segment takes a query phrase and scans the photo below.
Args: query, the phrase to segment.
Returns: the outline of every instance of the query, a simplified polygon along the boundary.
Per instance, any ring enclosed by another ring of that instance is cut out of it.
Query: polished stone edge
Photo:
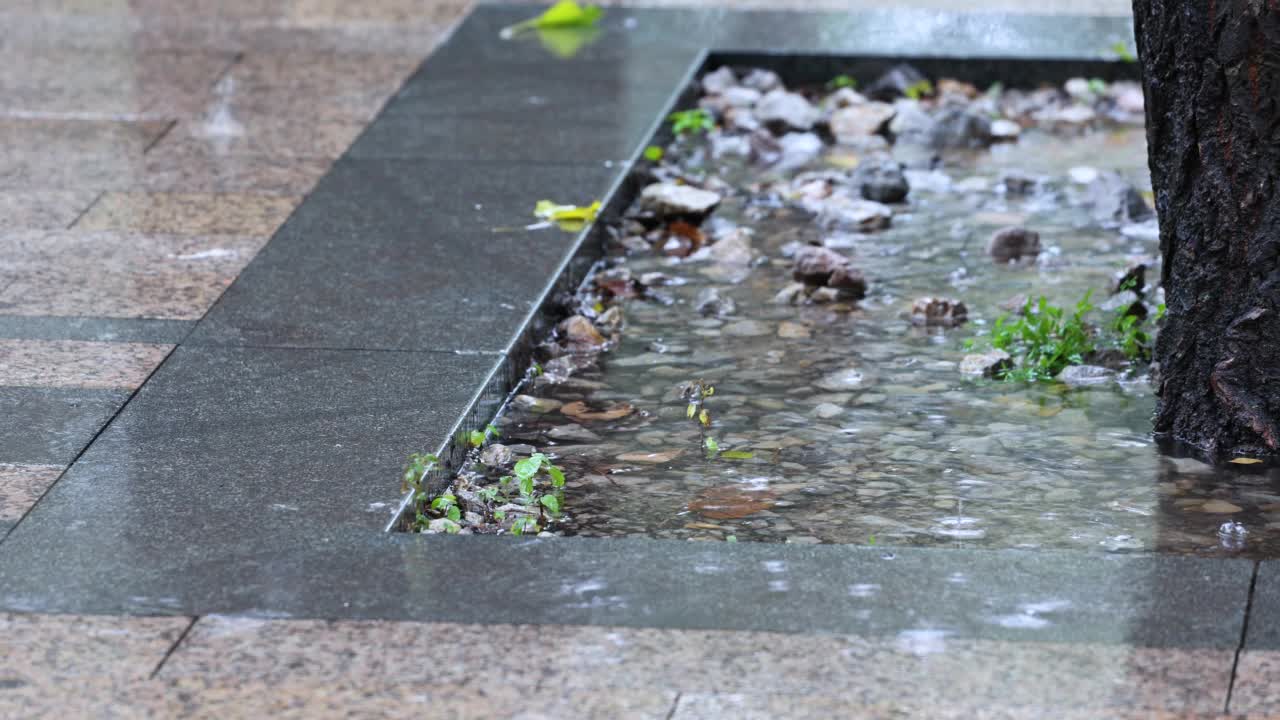
[[[620,171],[607,191],[597,220],[579,234],[520,324],[520,328],[500,355],[501,360],[436,453],[443,462],[427,484],[434,492],[444,488],[467,459],[468,449],[465,439],[471,431],[480,430],[500,413],[531,367],[535,346],[561,318],[554,308],[554,298],[563,293],[577,291],[604,254],[609,228],[617,223],[642,189],[642,182],[633,171],[642,158],[644,148],[650,144],[665,144],[671,140],[671,131],[666,119],[672,110],[692,103],[697,93],[694,81],[706,66],[709,53],[704,50],[695,57],[658,112],[645,136],[650,139],[633,150],[631,157],[619,165]],[[401,529],[406,521],[412,493],[406,493],[387,530]]]
[[[163,344],[180,344],[196,325],[196,321],[143,318],[74,317],[0,315],[0,338],[40,340],[63,340]]]
[[[230,554],[212,559],[193,549],[175,549],[172,566],[121,578],[119,568],[107,567],[66,577],[55,592],[21,583],[22,568],[11,564],[0,573],[0,611],[53,613],[200,616],[214,614],[276,619],[397,620],[483,624],[570,625],[896,636],[910,647],[948,638],[1235,650],[1239,642],[1252,567],[1249,561],[1149,555],[1099,556],[1078,552],[874,547],[678,542],[640,538],[614,539],[423,535],[328,527],[308,536],[228,539],[218,546]]]

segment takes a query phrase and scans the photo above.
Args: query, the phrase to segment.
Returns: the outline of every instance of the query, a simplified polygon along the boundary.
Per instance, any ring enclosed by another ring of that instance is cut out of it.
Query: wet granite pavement
[[[0,73],[0,249],[0,533],[0,715],[329,716],[354,709],[376,715],[496,717],[530,706],[546,717],[1035,717],[1214,716],[1224,710],[1275,713],[1275,568],[1242,560],[999,551],[737,546],[634,540],[525,540],[411,536],[384,532],[399,500],[398,469],[408,452],[441,448],[509,381],[531,311],[581,237],[546,231],[485,232],[492,226],[522,226],[535,199],[602,200],[705,50],[1100,58],[1132,32],[1124,15],[1069,17],[938,13],[936,4],[848,13],[709,8],[611,10],[597,39],[573,59],[552,62],[537,41],[500,43],[496,30],[531,13],[529,7],[480,6],[436,55],[414,70],[466,9],[459,5],[377,0],[367,3],[194,3],[180,15],[165,3],[15,3],[0,9],[0,39],[16,70]],[[591,92],[590,110],[562,114],[566,79],[580,79]],[[430,663],[446,671],[424,686],[420,671]],[[542,99],[512,111],[510,94]],[[486,673],[505,682],[469,684]]]

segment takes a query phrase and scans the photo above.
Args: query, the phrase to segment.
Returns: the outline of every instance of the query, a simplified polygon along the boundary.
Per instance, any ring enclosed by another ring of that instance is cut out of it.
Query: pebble
[[[805,326],[798,323],[788,321],[784,321],[778,325],[777,333],[778,337],[788,339],[808,339],[811,335],[810,330]]]

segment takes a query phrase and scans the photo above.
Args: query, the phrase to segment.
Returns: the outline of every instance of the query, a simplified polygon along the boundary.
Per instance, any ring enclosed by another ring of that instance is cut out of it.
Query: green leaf
[[[554,465],[548,464],[546,467],[547,472],[551,479],[552,486],[558,488],[564,486],[566,481],[565,476],[562,470]]]
[[[522,496],[531,497],[533,493],[534,485],[534,480],[532,476],[528,477],[522,477],[519,481],[519,486]]]
[[[645,159],[655,163],[661,161],[665,155],[665,151],[660,147],[651,145],[645,148],[643,155]]]
[[[714,437],[709,436],[704,439],[703,446],[708,453],[713,455],[719,451],[719,446]]]
[[[517,478],[524,479],[534,477],[540,468],[546,455],[538,454],[534,454],[528,458],[522,459],[515,464],[513,470]]]
[[[459,522],[461,519],[461,513],[459,508],[455,505],[449,507],[445,514],[446,518],[454,522]]]
[[[826,86],[828,90],[835,90],[843,88],[856,88],[857,83],[855,79],[849,75],[845,74],[841,74],[829,81]]]
[[[754,453],[747,451],[728,451],[721,453],[721,457],[726,459],[745,460],[754,458]]]
[[[538,16],[503,29],[500,34],[504,39],[508,39],[520,33],[531,29],[584,28],[594,27],[603,16],[603,11],[596,5],[583,6],[572,0],[561,0]]]
[[[558,514],[560,511],[560,503],[559,499],[552,495],[543,495],[540,499],[540,503],[554,514]]]
[[[537,32],[540,43],[546,50],[554,55],[563,59],[570,59],[577,55],[580,50],[595,41],[601,35],[598,27],[553,27],[551,28],[537,28]]]
[[[729,535],[725,538],[726,542],[734,543],[738,542],[738,538],[734,535]]]
[[[934,87],[930,80],[924,79],[909,86],[904,90],[904,94],[910,99],[915,100],[919,100],[925,97],[933,95],[934,91]]]
[[[494,518],[500,521],[505,519],[506,513],[504,510],[495,510],[493,513]]]
[[[701,108],[672,112],[668,118],[672,124],[672,130],[675,135],[696,134],[710,130],[715,127],[714,119],[708,111]]]

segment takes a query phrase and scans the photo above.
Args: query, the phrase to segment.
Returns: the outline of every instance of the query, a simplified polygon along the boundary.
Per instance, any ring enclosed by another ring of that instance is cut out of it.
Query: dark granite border
[[[889,56],[1008,59],[1065,59],[1054,68],[1089,67],[1106,76],[1108,47],[1133,33],[1124,19],[981,15],[895,10],[851,14],[611,8],[597,39],[571,59],[552,58],[535,40],[503,43],[497,29],[530,15],[531,7],[482,6],[473,12],[388,105],[206,317],[0,546],[0,610],[118,614],[243,614],[260,616],[582,624],[885,634],[930,628],[962,636],[1234,649],[1240,639],[1253,564],[1247,561],[1079,553],[703,544],[647,540],[527,539],[409,535],[384,531],[398,504],[397,468],[409,452],[435,447],[456,456],[451,438],[493,416],[528,362],[532,341],[548,329],[547,300],[580,282],[599,253],[605,222],[578,236],[491,229],[524,225],[534,196],[558,191],[574,199],[608,189],[605,219],[617,215],[635,193],[628,169],[709,48],[727,48],[708,62],[768,59],[786,73],[795,53],[850,56],[832,62],[882,62]],[[444,298],[476,295],[475,272],[488,273],[488,293],[508,299],[481,307],[442,306],[429,283],[443,283]],[[591,92],[572,108],[561,107],[566,79]],[[514,162],[465,162],[472,149]],[[496,134],[512,127],[527,131],[515,145]],[[136,326],[131,338],[159,329]],[[518,263],[500,264],[517,247]]]

